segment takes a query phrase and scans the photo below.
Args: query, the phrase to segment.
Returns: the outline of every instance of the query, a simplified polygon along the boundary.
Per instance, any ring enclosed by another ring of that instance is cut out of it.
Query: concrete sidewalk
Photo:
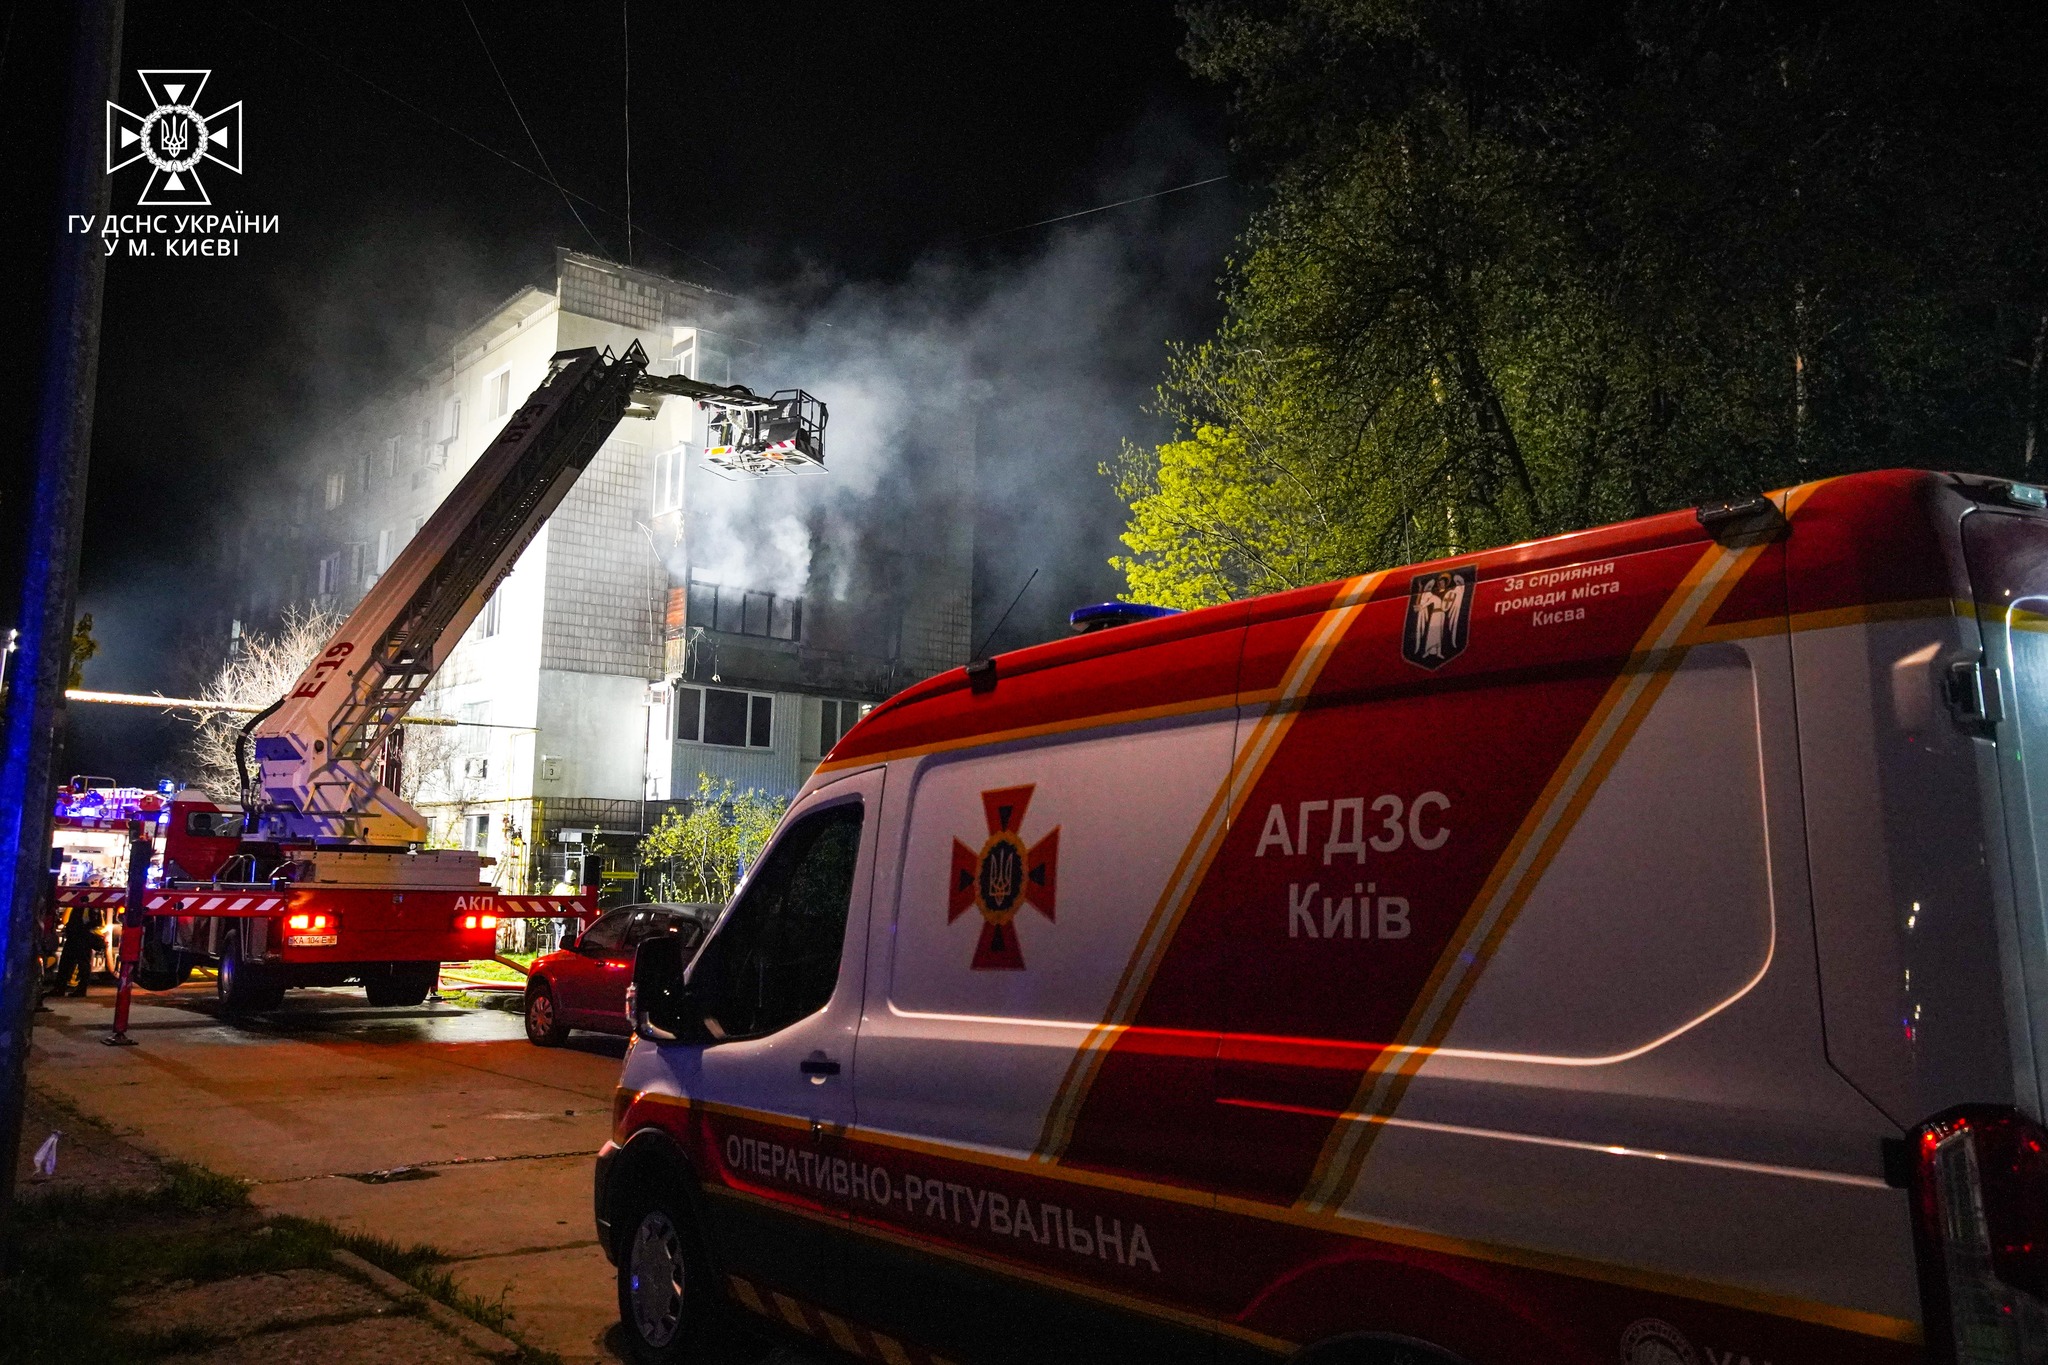
[[[162,997],[138,993],[130,1031],[138,1047],[103,1047],[111,1016],[112,993],[50,1001],[54,1012],[39,1015],[31,1064],[34,1081],[153,1154],[199,1164],[251,1182],[253,1200],[265,1212],[311,1216],[403,1244],[428,1243],[459,1258],[450,1268],[467,1291],[504,1301],[524,1338],[575,1365],[615,1359],[602,1340],[616,1321],[612,1271],[595,1242],[590,1203],[591,1158],[608,1132],[611,1097],[625,1041],[578,1034],[565,1049],[537,1049],[526,1042],[518,1015],[432,1003],[417,1009],[371,1009],[354,990],[293,991],[282,1011],[240,1024],[214,1016],[210,985],[194,984]],[[360,1178],[410,1167],[400,1178]]]

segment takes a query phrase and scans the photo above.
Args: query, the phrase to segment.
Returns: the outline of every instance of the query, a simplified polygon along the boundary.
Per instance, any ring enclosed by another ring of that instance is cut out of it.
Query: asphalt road
[[[534,1048],[515,1013],[438,1001],[410,1009],[371,1009],[354,987],[292,991],[281,1010],[239,1022],[218,1017],[209,980],[161,996],[136,992],[129,1047],[102,1046],[111,1024],[112,991],[96,988],[87,1000],[61,999],[37,1019],[31,1079],[160,1157],[191,1161],[250,1181],[256,1204],[272,1212],[317,1217],[403,1244],[427,1243],[458,1259],[450,1268],[466,1289],[505,1302],[524,1337],[575,1364],[616,1359],[606,1339],[616,1323],[613,1272],[596,1243],[590,1200],[591,1157],[607,1135],[612,1093],[627,1040],[577,1033],[561,1049]]]

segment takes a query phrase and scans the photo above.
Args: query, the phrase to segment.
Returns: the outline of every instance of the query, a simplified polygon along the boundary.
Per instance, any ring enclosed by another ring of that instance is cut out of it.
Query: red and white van
[[[970,1362],[1188,1360],[1734,1365],[2048,1360],[2048,918],[2048,500],[2038,488],[1949,475],[1885,471],[1122,627],[1020,652],[913,687],[862,720],[810,782],[694,962],[668,944],[642,950],[635,986],[639,1024],[597,1174],[597,1214],[636,1355],[679,1360],[731,1304],[873,1359]]]

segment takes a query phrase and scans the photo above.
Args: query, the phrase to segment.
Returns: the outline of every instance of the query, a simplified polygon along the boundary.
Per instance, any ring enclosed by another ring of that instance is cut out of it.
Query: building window
[[[871,709],[871,705],[848,700],[836,700],[827,699],[821,702],[819,741],[817,751],[821,756],[827,754],[854,724]]]
[[[388,570],[396,555],[399,543],[398,532],[391,528],[383,528],[378,533],[377,549],[375,561],[375,572],[380,575]]]
[[[713,576],[695,568],[691,571],[686,602],[687,624],[731,634],[790,640],[801,638],[802,597],[793,595],[775,594],[722,583]]]
[[[729,747],[746,747],[748,727],[748,693],[707,688],[704,710],[703,743]]]
[[[489,838],[489,814],[481,814],[464,817],[464,846],[478,852],[487,852]]]
[[[336,593],[340,587],[342,575],[342,557],[339,551],[323,557],[318,564],[318,594],[324,597]]]
[[[486,409],[492,418],[503,418],[509,413],[511,393],[511,372],[508,368],[497,371],[485,379]]]
[[[655,485],[652,511],[657,515],[678,510],[682,507],[684,491],[684,472],[690,456],[697,447],[685,443],[655,456]]]
[[[679,739],[695,739],[709,745],[740,748],[769,748],[772,742],[774,699],[772,695],[713,688],[678,688],[677,734]],[[701,723],[698,718],[697,696],[701,691]]]
[[[501,626],[501,605],[502,585],[489,595],[478,617],[478,634],[480,638],[491,638],[499,634]]]
[[[398,472],[400,465],[400,437],[394,435],[386,438],[383,444],[383,474],[388,478],[395,476]]]
[[[451,396],[444,400],[441,417],[440,442],[443,446],[451,445],[458,440],[461,434],[462,405],[460,396]]]
[[[365,453],[358,456],[355,462],[356,484],[359,493],[367,493],[370,485],[371,461],[369,454]]]
[[[361,584],[364,580],[367,568],[367,547],[365,543],[356,542],[348,545],[346,549],[347,563],[347,581],[351,586]]]
[[[324,505],[329,510],[341,507],[346,495],[346,477],[344,471],[336,470],[326,475]]]
[[[472,755],[464,758],[463,767],[465,779],[481,781],[487,779],[489,768],[488,757],[483,755]]]

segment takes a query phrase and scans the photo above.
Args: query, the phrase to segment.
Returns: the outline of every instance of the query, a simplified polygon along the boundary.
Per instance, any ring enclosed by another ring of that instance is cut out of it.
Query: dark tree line
[[[1567,3],[1562,0],[1199,0],[1184,7],[1191,66],[1232,90],[1241,171],[1269,192],[1226,276],[1227,320],[1217,337],[1175,353],[1160,398],[1180,430],[1165,446],[1127,450],[1112,471],[1132,508],[1124,566],[1139,596],[1187,606],[1860,469],[1906,464],[2048,478],[2042,432],[2048,317],[2048,5],[2000,3]]]

